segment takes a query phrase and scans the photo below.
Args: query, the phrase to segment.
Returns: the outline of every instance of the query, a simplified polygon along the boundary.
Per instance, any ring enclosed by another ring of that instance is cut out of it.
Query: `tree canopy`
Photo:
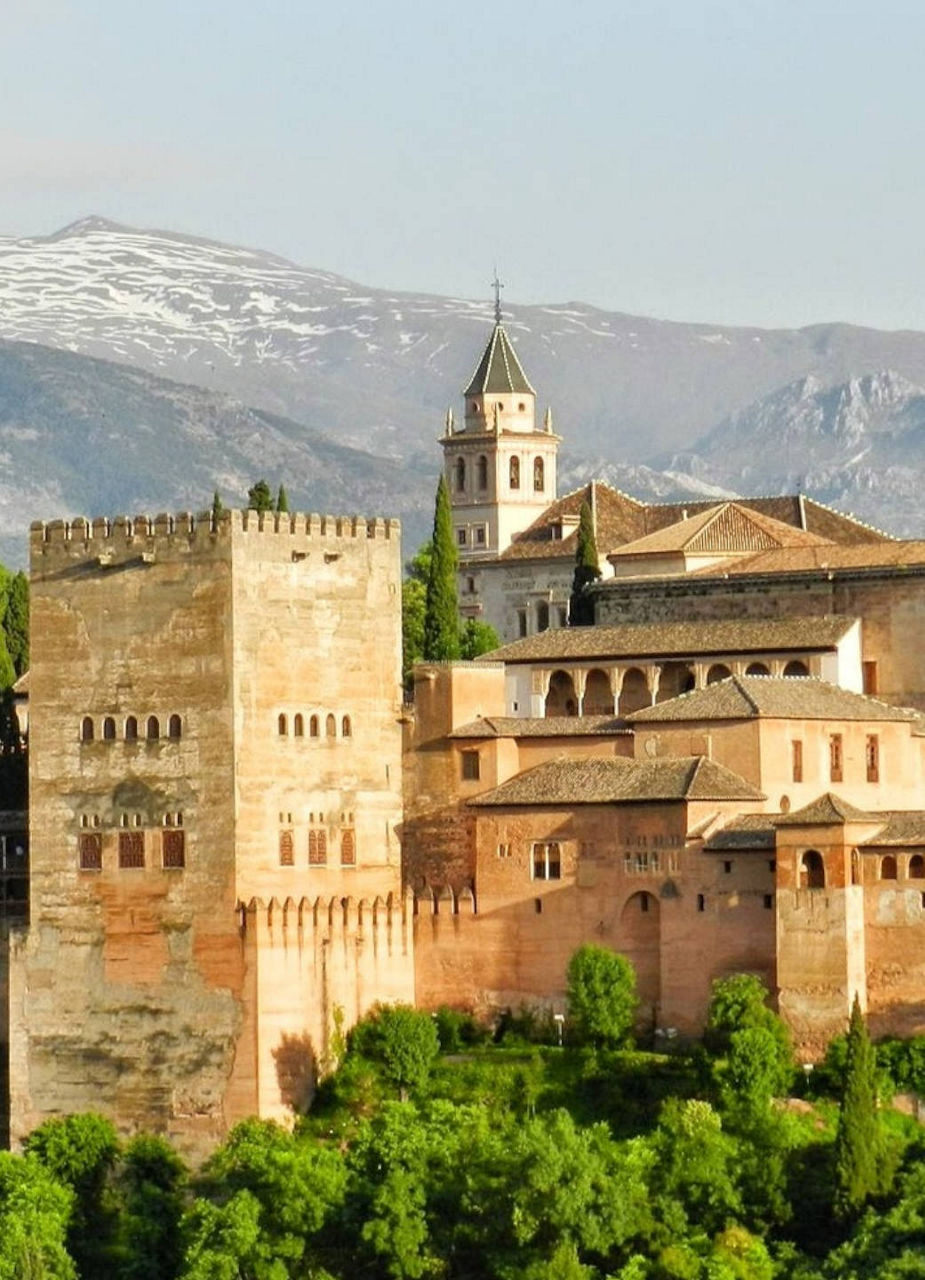
[[[583,501],[580,508],[574,569],[569,609],[569,623],[573,626],[589,626],[594,624],[594,606],[588,588],[601,577],[592,511],[587,501]]]
[[[615,1046],[624,1042],[631,1033],[637,1005],[635,970],[626,957],[604,947],[587,944],[575,950],[570,960],[567,973],[567,998],[569,1019],[579,1036],[587,1042]]]

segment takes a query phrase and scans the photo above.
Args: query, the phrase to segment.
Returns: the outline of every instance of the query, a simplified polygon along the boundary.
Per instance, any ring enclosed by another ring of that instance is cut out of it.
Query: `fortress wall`
[[[400,853],[397,830],[401,815],[400,545],[397,521],[338,520],[331,517],[256,517],[255,513],[237,513],[233,531],[233,640],[237,894],[243,900],[329,895],[361,897],[399,891]],[[325,836],[326,865],[308,863],[310,832]],[[293,865],[281,865],[280,838],[290,832]],[[352,832],[355,854],[353,866],[344,851],[344,832]]]
[[[257,1038],[255,1091],[260,1114],[287,1122],[309,1102],[319,1075],[336,1065],[334,1036],[344,1033],[377,1002],[414,1003],[412,901],[392,896],[358,901],[326,898],[263,902],[254,899],[243,911],[247,964],[254,974],[256,1004],[260,1011]]]
[[[895,880],[864,884],[865,946],[867,969],[868,1016],[872,1036],[893,1035],[908,1036],[925,1034],[925,881]]]

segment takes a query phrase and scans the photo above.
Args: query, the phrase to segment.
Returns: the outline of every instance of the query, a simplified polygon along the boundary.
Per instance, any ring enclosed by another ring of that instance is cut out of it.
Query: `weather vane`
[[[504,286],[498,277],[497,269],[495,266],[494,273],[494,278],[492,283],[495,299],[495,319],[496,323],[501,324],[502,316],[500,293]]]

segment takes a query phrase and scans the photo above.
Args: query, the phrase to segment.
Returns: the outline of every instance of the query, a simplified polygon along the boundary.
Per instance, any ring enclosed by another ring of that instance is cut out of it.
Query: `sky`
[[[838,320],[879,327],[925,329],[925,95],[922,72],[925,8],[921,1],[715,0],[429,0],[258,0],[2,0],[0,55],[0,235],[44,235],[89,214],[262,248],[370,286],[486,298],[496,263],[511,303],[584,301],[611,310],[679,320],[785,327]]]

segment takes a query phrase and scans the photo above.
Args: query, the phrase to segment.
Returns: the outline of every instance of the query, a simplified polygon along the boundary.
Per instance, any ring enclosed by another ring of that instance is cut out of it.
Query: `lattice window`
[[[866,735],[866,773],[867,781],[875,783],[880,781],[880,760],[879,739],[878,735]]]
[[[309,865],[319,866],[327,863],[327,851],[326,832],[314,829],[309,831]]]
[[[102,834],[88,832],[79,834],[78,840],[79,866],[81,870],[102,870]]]
[[[118,856],[118,864],[121,869],[136,869],[145,867],[145,847],[144,832],[139,830],[119,831]]]
[[[843,781],[843,742],[841,734],[831,734],[829,741],[830,771],[830,781],[839,783]]]
[[[162,834],[162,860],[164,869],[181,869],[185,867],[185,831],[175,829],[167,829]]]
[[[342,832],[341,839],[341,864],[347,866],[354,866],[356,863],[356,849],[355,834],[352,829],[347,829]]]
[[[281,866],[294,866],[294,843],[292,830],[280,830],[279,837],[279,862]]]

